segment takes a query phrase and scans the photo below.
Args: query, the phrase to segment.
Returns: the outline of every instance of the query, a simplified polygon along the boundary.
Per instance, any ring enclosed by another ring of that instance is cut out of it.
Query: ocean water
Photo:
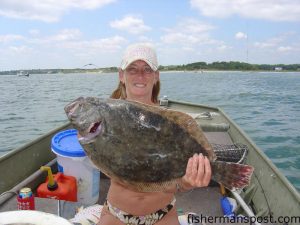
[[[299,191],[300,189],[300,78],[300,73],[262,72],[215,72],[193,73],[174,72],[172,73],[161,73],[161,81],[162,85],[161,96],[167,95],[171,99],[186,101],[220,107],[232,118],[265,153],[275,164]],[[1,92],[0,99],[0,156],[30,141],[67,122],[63,108],[69,102],[80,96],[89,96],[108,97],[117,85],[118,77],[116,73],[109,74],[64,74],[32,75],[28,77],[8,76],[4,75],[0,76],[0,88]]]

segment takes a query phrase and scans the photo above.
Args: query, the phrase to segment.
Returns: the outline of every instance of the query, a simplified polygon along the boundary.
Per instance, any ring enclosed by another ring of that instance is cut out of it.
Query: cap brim
[[[145,62],[150,66],[153,71],[157,71],[158,67],[154,65],[147,59],[139,57],[135,57],[137,58],[132,58],[129,60],[125,62],[122,62],[121,66],[119,67],[123,70],[124,70],[132,63],[138,60],[141,60]]]

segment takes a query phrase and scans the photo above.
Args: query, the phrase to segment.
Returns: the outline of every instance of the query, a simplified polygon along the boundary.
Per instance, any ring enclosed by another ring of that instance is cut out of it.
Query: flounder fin
[[[219,183],[223,184],[225,187],[231,190],[236,189],[241,189],[249,185],[252,174],[254,170],[252,166],[235,163],[232,163],[220,161],[215,161],[211,163],[213,177],[212,175],[212,179]]]

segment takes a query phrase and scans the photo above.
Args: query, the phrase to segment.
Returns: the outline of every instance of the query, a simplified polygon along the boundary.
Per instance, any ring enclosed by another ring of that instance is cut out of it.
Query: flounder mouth
[[[102,130],[101,121],[97,121],[99,122],[95,122],[91,124],[87,130],[88,131],[86,135],[79,137],[79,141],[83,144],[87,144],[92,142],[95,141],[97,136],[100,135]]]
[[[99,132],[99,127],[101,130],[101,121],[97,122],[96,122],[92,124],[89,130],[89,133],[94,134],[98,132]]]

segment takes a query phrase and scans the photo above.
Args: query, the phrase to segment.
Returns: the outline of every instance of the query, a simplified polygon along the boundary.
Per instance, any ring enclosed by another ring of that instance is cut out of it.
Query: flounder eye
[[[90,128],[89,133],[95,133],[100,125],[101,124],[101,120],[100,122],[93,123],[95,124]]]

